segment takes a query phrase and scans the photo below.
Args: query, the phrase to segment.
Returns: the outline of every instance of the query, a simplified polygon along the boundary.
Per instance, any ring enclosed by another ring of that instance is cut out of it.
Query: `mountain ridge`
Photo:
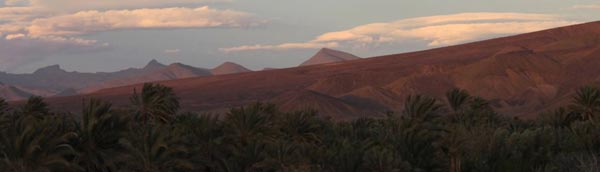
[[[278,102],[280,95],[292,95],[288,97],[302,97],[304,104],[313,104],[307,100],[314,99],[315,103],[334,98],[336,103],[330,104],[317,110],[333,113],[324,115],[344,118],[354,118],[363,115],[381,115],[389,111],[401,111],[403,102],[408,95],[425,94],[442,99],[447,91],[454,88],[464,88],[473,95],[487,99],[498,112],[526,117],[565,104],[563,98],[573,94],[576,89],[584,85],[600,83],[600,67],[600,26],[600,22],[589,23],[470,43],[421,51],[340,62],[334,65],[324,64],[266,71],[165,81],[160,83],[173,88],[177,94],[181,97],[184,109],[208,112],[243,105],[257,101]],[[100,96],[119,105],[127,105],[125,97],[131,94],[133,88],[140,88],[140,84],[107,89],[82,96],[87,97]],[[53,99],[55,107],[71,108],[68,102],[77,101],[80,96]],[[342,112],[334,109],[335,105],[342,109],[355,109]],[[381,108],[377,113],[371,110]],[[299,90],[311,90],[298,93]]]
[[[36,95],[48,97],[53,96],[69,96],[69,95],[90,93],[101,89],[128,85],[147,82],[153,82],[167,80],[218,75],[222,73],[226,73],[231,74],[251,71],[240,65],[236,64],[235,70],[226,69],[220,73],[214,73],[209,69],[199,68],[179,63],[173,63],[169,65],[165,65],[153,59],[144,66],[140,68],[130,68],[113,72],[106,72],[84,73],[74,71],[70,72],[63,69],[57,64],[44,67],[38,69],[32,73],[20,74],[12,74],[4,72],[0,72],[0,81],[7,85],[16,87],[28,88],[28,91],[20,90],[31,95]],[[11,100],[28,98],[17,95],[7,91],[6,94],[0,94],[0,97],[6,98]]]

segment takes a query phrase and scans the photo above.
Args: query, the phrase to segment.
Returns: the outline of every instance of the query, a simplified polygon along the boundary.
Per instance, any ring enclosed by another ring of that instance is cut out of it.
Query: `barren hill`
[[[575,89],[581,86],[598,82],[600,77],[600,21],[531,33],[423,51],[333,63],[267,71],[244,73],[239,74],[165,81],[160,83],[173,87],[182,100],[183,107],[188,110],[212,111],[242,105],[258,101],[270,101],[282,104],[284,107],[292,109],[296,99],[299,106],[312,105],[327,115],[343,118],[367,115],[379,115],[388,110],[399,111],[406,95],[414,94],[427,94],[441,98],[447,90],[457,87],[466,89],[473,94],[489,99],[497,110],[508,114],[519,115],[531,115],[569,101],[566,97],[572,94]],[[127,98],[137,85],[102,90],[83,97],[99,97],[112,101],[117,105],[128,105]],[[69,108],[73,109],[82,96],[51,99],[54,107]]]

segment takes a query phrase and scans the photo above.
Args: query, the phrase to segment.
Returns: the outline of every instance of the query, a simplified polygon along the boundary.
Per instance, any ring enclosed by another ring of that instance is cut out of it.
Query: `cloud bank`
[[[600,9],[600,4],[588,4],[586,5],[576,5],[572,6],[572,9],[580,9],[591,10],[595,10]]]
[[[400,42],[415,41],[426,41],[428,47],[446,46],[498,36],[516,34],[537,31],[550,28],[575,24],[579,22],[568,20],[556,15],[521,13],[462,13],[457,14],[412,18],[384,23],[374,23],[358,26],[351,29],[333,32],[325,33],[312,40],[302,43],[287,43],[276,45],[249,45],[226,48],[222,48],[221,51],[230,53],[231,52],[265,50],[309,49],[327,47],[333,48],[338,47],[347,47],[351,48],[384,46]],[[287,46],[289,45],[303,45],[301,46]]]
[[[239,11],[215,9],[207,6],[193,7],[186,7],[201,4],[220,2],[226,2],[230,0],[129,0],[125,1],[121,0],[4,0],[4,6],[0,5],[0,52],[0,70],[10,70],[8,66],[19,66],[51,56],[67,53],[83,53],[108,49],[109,43],[81,38],[81,36],[117,30],[132,29],[161,29],[206,28],[240,28],[251,27],[263,24],[265,20],[260,20],[252,14]]]
[[[97,11],[84,11],[72,14],[52,17],[48,18],[35,19],[27,29],[32,36],[44,36],[48,35],[63,36],[81,35],[106,31],[125,29],[157,29],[162,28],[166,29],[181,28],[198,28],[221,27],[247,27],[260,25],[263,21],[257,20],[250,14],[231,10],[217,10],[205,6],[197,8],[171,8],[149,9],[125,10]]]

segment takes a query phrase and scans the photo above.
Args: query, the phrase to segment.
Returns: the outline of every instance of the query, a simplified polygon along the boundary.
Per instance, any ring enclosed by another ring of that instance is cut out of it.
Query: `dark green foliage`
[[[180,108],[179,101],[177,97],[171,88],[156,84],[145,83],[143,86],[141,93],[137,93],[136,89],[130,99],[131,102],[134,107],[135,113],[138,119],[147,123],[153,121],[164,123],[172,121],[175,115]]]
[[[120,140],[123,139],[126,133],[128,124],[129,121],[123,116],[116,115],[112,110],[110,104],[99,100],[93,99],[85,103],[82,114],[81,121],[77,123],[75,131],[77,135],[76,139],[73,140],[73,144],[79,153],[74,160],[86,171],[96,171],[105,172],[117,170],[117,164],[120,159],[119,155],[120,151],[123,151],[123,147],[120,144]]]
[[[74,135],[66,124],[63,119],[51,117],[48,117],[40,120],[29,116],[11,116],[11,122],[7,128],[3,129],[1,133],[0,148],[0,171],[28,172],[33,171],[72,171],[78,169],[76,165],[69,161],[67,157],[73,157],[76,153],[72,146],[68,143],[68,139]]]
[[[32,96],[27,100],[26,104],[25,104],[20,108],[23,115],[32,116],[33,116],[37,118],[43,118],[43,115],[49,114],[49,109],[48,104],[44,102],[44,98],[42,97],[36,96]]]
[[[586,86],[578,90],[576,95],[573,99],[573,103],[571,107],[572,107],[573,111],[581,114],[583,118],[590,120],[594,120],[595,116],[600,112],[600,91],[597,87],[591,86]]]
[[[600,127],[595,120],[600,112],[600,92],[594,87],[585,87],[578,91],[571,106],[542,114],[535,120],[522,120],[518,118],[510,118],[497,114],[485,99],[469,95],[465,90],[455,89],[447,92],[445,101],[422,95],[409,96],[401,113],[389,113],[386,118],[361,118],[350,121],[334,121],[322,117],[315,111],[281,112],[275,105],[258,103],[231,109],[227,114],[203,115],[192,113],[178,113],[179,103],[171,88],[153,84],[145,84],[142,91],[131,96],[132,108],[123,110],[113,110],[109,103],[94,99],[85,101],[82,112],[78,114],[52,113],[41,97],[33,97],[21,107],[12,110],[0,98],[0,171],[33,172],[117,172],[304,172],[308,171],[327,172],[490,172],[527,172],[534,171],[563,172],[597,172],[600,167]]]
[[[125,157],[124,167],[133,171],[150,172],[162,172],[185,171],[193,169],[193,165],[183,156],[188,153],[186,148],[182,143],[180,136],[172,132],[173,131],[169,126],[153,125],[143,125],[131,129],[127,139],[123,142],[123,146],[127,149],[127,153]]]
[[[4,99],[0,98],[0,113],[3,113],[7,111],[8,109],[8,104]]]
[[[435,118],[440,116],[440,111],[442,107],[437,100],[431,97],[422,95],[415,95],[417,96],[410,95],[406,100],[404,107],[403,115],[415,122],[419,122],[430,121]]]

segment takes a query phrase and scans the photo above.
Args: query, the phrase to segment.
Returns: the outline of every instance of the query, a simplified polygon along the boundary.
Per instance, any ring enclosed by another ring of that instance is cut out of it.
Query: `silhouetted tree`
[[[126,134],[128,127],[128,120],[123,116],[116,115],[112,110],[110,104],[96,99],[91,99],[84,104],[81,119],[76,128],[77,137],[75,141],[75,148],[80,153],[76,156],[76,160],[81,167],[87,171],[108,172],[118,170],[117,163],[124,157],[120,156],[123,148],[120,142]]]
[[[153,121],[165,123],[172,121],[180,107],[178,98],[177,97],[171,88],[167,87],[157,84],[145,83],[140,94],[134,89],[134,94],[130,97],[131,102],[135,108],[135,113],[145,124],[149,121]]]
[[[571,107],[572,107],[573,111],[580,113],[583,117],[584,119],[589,120],[594,120],[594,116],[599,112],[600,112],[600,91],[598,88],[591,86],[581,87],[577,92],[576,95],[573,99],[573,103]]]
[[[72,146],[68,144],[68,139],[73,136],[73,133],[62,130],[60,119],[56,118],[32,119],[35,117],[23,116],[13,116],[10,126],[6,129],[2,131],[0,139],[0,171],[22,172],[53,171],[72,171],[72,169],[77,169],[75,165],[70,162],[66,157],[76,154]]]
[[[31,96],[24,105],[22,105],[20,109],[22,114],[25,115],[29,116],[33,116],[39,119],[43,118],[45,116],[43,115],[48,115],[50,111],[48,106],[49,106],[45,101],[44,103],[44,98],[39,96]]]

